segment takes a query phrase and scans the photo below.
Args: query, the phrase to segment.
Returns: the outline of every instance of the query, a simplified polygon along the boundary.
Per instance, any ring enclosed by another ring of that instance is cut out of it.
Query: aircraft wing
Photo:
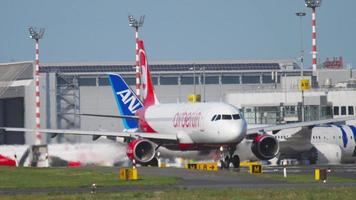
[[[148,139],[164,141],[168,141],[172,142],[177,141],[177,139],[176,135],[170,134],[145,133],[141,132],[126,132],[104,131],[89,131],[81,130],[59,129],[36,129],[22,128],[18,128],[0,127],[0,129],[11,132],[36,132],[54,134],[65,134],[80,135],[84,135],[97,137],[104,136],[116,137],[127,138],[144,138]]]
[[[333,119],[329,119],[314,121],[302,122],[294,123],[279,125],[275,125],[262,127],[252,128],[247,130],[247,134],[250,135],[248,134],[264,133],[269,131],[276,132],[277,132],[283,129],[288,129],[302,127],[309,127],[311,128],[317,125],[327,124],[338,123],[347,121],[352,120],[356,120],[356,117],[354,116],[350,117],[338,118]]]

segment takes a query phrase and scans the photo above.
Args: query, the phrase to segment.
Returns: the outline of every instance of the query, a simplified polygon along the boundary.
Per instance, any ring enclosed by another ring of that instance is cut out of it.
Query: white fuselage
[[[298,129],[283,130],[274,136],[280,143],[280,152],[283,153],[289,154],[306,152],[314,147],[326,150],[320,155],[326,158],[325,163],[347,163],[356,161],[356,139],[355,141],[356,131],[355,126],[349,126],[343,125],[341,126],[337,126],[315,127],[311,130],[310,138],[304,138],[300,136],[304,134],[302,134],[297,137],[293,136],[297,132],[302,130]],[[308,140],[311,142],[304,142]]]
[[[145,119],[150,126],[158,133],[171,134],[177,135],[179,143],[190,144],[236,144],[242,141],[246,134],[246,123],[244,119],[237,108],[229,104],[223,103],[182,103],[180,104],[160,104],[148,107],[145,113]],[[221,117],[217,120],[212,120],[213,117],[217,118],[217,114]],[[232,116],[238,116],[235,120]]]
[[[343,126],[321,127],[315,127],[313,130],[311,139],[311,143],[314,145],[326,143],[340,147],[341,153],[341,162],[352,162],[356,161],[356,142],[355,138],[356,134],[356,130],[352,130],[352,126],[348,126],[344,125]]]

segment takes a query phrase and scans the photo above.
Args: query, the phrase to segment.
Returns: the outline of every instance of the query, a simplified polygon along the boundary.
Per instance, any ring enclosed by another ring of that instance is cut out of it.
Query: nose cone
[[[245,138],[247,129],[247,125],[244,119],[243,119],[235,121],[236,120],[230,121],[229,122],[229,126],[227,126],[225,131],[226,135],[226,139],[230,140],[231,143],[238,143],[242,141]]]

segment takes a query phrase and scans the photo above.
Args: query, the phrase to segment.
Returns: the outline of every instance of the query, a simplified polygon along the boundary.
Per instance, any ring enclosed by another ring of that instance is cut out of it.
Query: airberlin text
[[[176,113],[173,119],[173,127],[178,128],[198,128],[200,125],[201,112],[180,112]]]

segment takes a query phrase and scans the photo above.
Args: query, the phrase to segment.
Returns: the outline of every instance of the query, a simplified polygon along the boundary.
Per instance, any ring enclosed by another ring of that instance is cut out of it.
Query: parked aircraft
[[[312,128],[314,129],[302,128],[298,128],[286,130],[282,130],[273,136],[279,141],[280,147],[280,152],[278,158],[279,160],[290,159],[296,159],[300,161],[312,164],[330,164],[351,163],[355,163],[356,159],[356,127],[351,125],[325,125]]]
[[[250,141],[248,147],[258,159],[269,159],[274,157],[278,152],[278,143],[274,136],[265,133],[269,131],[275,132],[284,129],[288,129],[298,127],[308,127],[322,124],[344,121],[347,119],[336,119],[280,125],[247,129],[247,124],[239,109],[229,104],[221,102],[197,103],[159,103],[155,93],[148,64],[143,42],[142,40],[137,40],[141,70],[142,102],[138,99],[133,91],[129,88],[120,75],[109,74],[109,76],[121,115],[116,117],[123,118],[126,130],[122,132],[94,131],[51,129],[3,128],[7,131],[18,131],[33,132],[38,131],[43,133],[62,134],[91,135],[96,139],[101,136],[112,136],[124,138],[127,143],[127,154],[130,159],[144,165],[150,164],[157,165],[156,153],[158,148],[162,146],[170,150],[188,151],[195,150],[215,150],[220,149],[221,157],[221,166],[228,168],[231,162],[234,167],[239,167],[240,160],[235,148],[244,140]],[[93,116],[111,117],[107,115],[102,115],[90,114]]]

